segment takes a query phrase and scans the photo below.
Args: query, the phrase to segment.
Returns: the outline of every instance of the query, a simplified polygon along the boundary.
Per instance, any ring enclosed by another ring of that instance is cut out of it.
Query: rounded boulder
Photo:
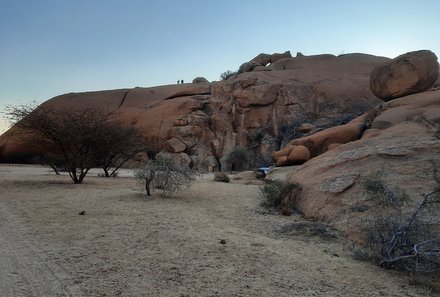
[[[310,160],[311,156],[310,152],[308,148],[302,145],[294,145],[290,151],[288,157],[287,157],[290,164],[302,164],[307,161]]]
[[[437,80],[439,73],[439,66],[436,55],[432,52],[428,50],[422,50],[420,51],[410,52],[399,56],[391,60],[385,64],[377,67],[372,70],[370,77],[370,87],[372,92],[378,97],[386,101],[412,94],[422,92],[431,88]]]

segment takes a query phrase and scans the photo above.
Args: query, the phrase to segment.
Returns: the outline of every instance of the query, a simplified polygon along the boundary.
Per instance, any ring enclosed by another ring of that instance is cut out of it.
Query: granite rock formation
[[[439,65],[437,61],[437,56],[432,52],[425,49],[420,51],[410,52],[399,56],[381,66],[376,67],[371,73],[370,84],[373,93],[378,97],[386,101],[407,95],[425,91],[432,87],[437,80],[439,73]]]
[[[390,59],[363,54],[305,56],[298,54],[296,58],[287,53],[270,55],[262,54],[251,60],[266,70],[243,72],[224,81],[208,83],[202,79],[197,79],[195,83],[170,85],[148,88],[140,88],[67,94],[55,97],[44,103],[67,107],[71,104],[85,104],[111,110],[127,125],[131,125],[139,129],[150,152],[175,154],[189,166],[202,170],[219,170],[228,166],[224,162],[224,156],[238,146],[247,147],[251,156],[252,167],[272,163],[272,152],[277,150],[302,133],[295,129],[304,123],[310,124],[318,130],[341,122],[345,123],[382,102],[370,91],[369,82],[371,70]],[[0,137],[0,160],[4,162],[13,161],[28,161],[43,151],[31,145],[16,127],[12,128]]]

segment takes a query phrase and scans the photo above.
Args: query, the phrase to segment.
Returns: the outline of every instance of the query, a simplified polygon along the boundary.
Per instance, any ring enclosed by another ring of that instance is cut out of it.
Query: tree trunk
[[[60,175],[60,174],[56,165],[52,164],[49,164],[49,166],[53,169],[56,174],[56,175]]]
[[[151,196],[150,187],[150,181],[146,180],[145,189],[147,193],[148,196]]]

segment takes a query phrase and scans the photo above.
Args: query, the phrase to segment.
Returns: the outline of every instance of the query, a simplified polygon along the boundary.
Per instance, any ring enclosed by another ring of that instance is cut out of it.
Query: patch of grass
[[[317,237],[328,240],[330,239],[334,239],[338,237],[338,232],[323,223],[319,222],[307,221],[297,222],[287,224],[283,226],[276,230],[277,232],[285,235],[289,235],[296,236],[300,235],[308,237]]]

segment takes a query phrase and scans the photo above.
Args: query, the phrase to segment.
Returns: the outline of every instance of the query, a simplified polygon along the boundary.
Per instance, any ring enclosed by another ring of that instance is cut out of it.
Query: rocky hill
[[[328,55],[305,56],[299,53],[294,58],[288,52],[281,54],[261,54],[241,66],[239,72],[226,80],[212,83],[200,78],[195,79],[193,83],[170,85],[148,88],[140,88],[67,94],[55,97],[43,103],[63,107],[87,105],[117,112],[119,118],[127,125],[132,125],[139,129],[144,138],[145,143],[154,151],[169,154],[184,165],[203,170],[210,168],[217,170],[226,167],[222,162],[222,157],[237,146],[246,147],[251,153],[253,166],[272,163],[272,152],[285,145],[289,140],[302,135],[307,131],[319,129],[346,122],[383,102],[370,91],[370,73],[377,66],[386,63],[390,59],[363,54],[350,54],[338,56]],[[45,148],[38,149],[28,142],[26,135],[21,134],[16,127],[12,128],[0,137],[0,161],[5,162],[16,161],[21,162],[31,160]],[[306,128],[298,129],[303,123],[309,124]]]
[[[436,56],[428,51],[419,51],[400,56],[373,70],[371,76],[372,89],[386,101],[346,124],[337,126],[303,137],[292,140],[284,147],[272,155],[279,165],[288,165],[303,164],[275,169],[270,178],[287,180],[298,183],[302,186],[302,192],[285,199],[285,203],[298,209],[310,218],[328,222],[350,235],[352,239],[358,239],[358,233],[365,221],[374,217],[378,210],[377,206],[366,193],[364,185],[366,179],[376,173],[380,174],[387,186],[397,192],[403,191],[409,200],[405,203],[405,211],[411,210],[421,198],[423,193],[428,193],[438,186],[433,175],[439,170],[440,158],[440,92],[438,79],[439,67]]]
[[[303,191],[285,199],[285,203],[302,211],[306,217],[329,222],[356,240],[358,227],[364,219],[372,216],[376,210],[372,201],[366,196],[362,181],[372,173],[381,171],[387,184],[400,187],[415,202],[421,194],[433,188],[436,184],[425,172],[432,173],[432,161],[439,160],[440,150],[440,95],[439,66],[436,55],[429,51],[419,51],[405,54],[394,59],[361,54],[305,56],[299,53],[293,58],[289,52],[281,54],[261,54],[240,66],[238,72],[225,80],[211,83],[202,78],[195,79],[193,83],[144,88],[66,94],[48,100],[45,104],[65,107],[83,105],[114,111],[125,124],[135,126],[142,134],[143,140],[153,153],[168,154],[183,165],[202,170],[226,170],[230,168],[222,158],[236,147],[244,147],[251,153],[253,166],[275,162],[278,166],[267,178],[288,180],[299,183]],[[0,137],[0,162],[29,161],[45,149],[36,147],[15,126]]]

